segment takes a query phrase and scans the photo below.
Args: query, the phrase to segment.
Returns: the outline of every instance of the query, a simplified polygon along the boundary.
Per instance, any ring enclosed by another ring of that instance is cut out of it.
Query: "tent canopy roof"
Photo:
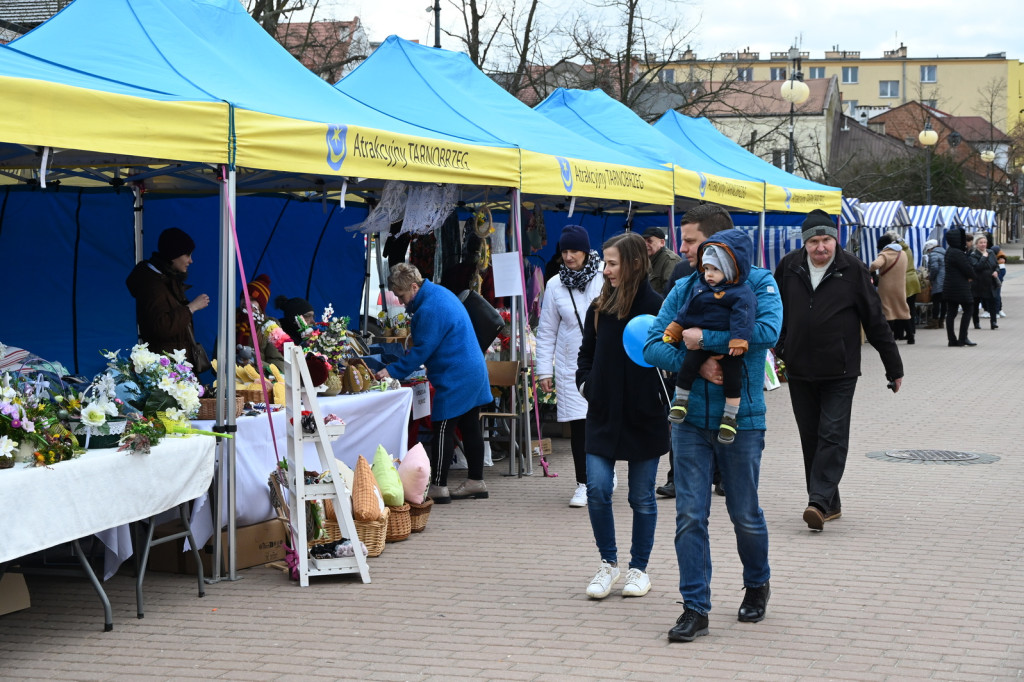
[[[819,208],[833,215],[841,212],[841,191],[837,188],[819,184],[781,170],[746,150],[723,134],[706,118],[692,118],[669,109],[653,126],[680,145],[687,147],[708,158],[715,159],[735,172],[741,173],[763,180],[766,184],[766,208],[770,210],[807,213],[814,209]]]
[[[627,107],[598,89],[589,91],[558,88],[534,109],[553,121],[599,144],[645,157],[653,163],[663,164],[670,161],[674,166],[675,195],[694,199],[705,200],[745,210],[760,211],[764,210],[764,184],[761,180],[733,170],[708,157],[681,146],[647,123]]]
[[[453,136],[476,137],[498,143],[512,144],[522,150],[523,191],[528,193],[566,195],[640,201],[667,205],[672,202],[671,172],[665,164],[597,144],[557,124],[526,106],[480,71],[465,54],[427,47],[391,35],[373,54],[335,86],[344,95],[375,109],[405,121],[419,121],[430,128]]]

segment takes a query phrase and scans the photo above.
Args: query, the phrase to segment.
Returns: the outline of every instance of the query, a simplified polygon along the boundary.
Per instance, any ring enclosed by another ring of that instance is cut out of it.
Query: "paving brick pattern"
[[[769,427],[762,468],[761,499],[770,531],[773,593],[766,620],[756,625],[736,622],[736,610],[743,597],[740,567],[723,499],[714,497],[710,524],[714,570],[710,635],[689,644],[668,643],[665,635],[679,614],[672,500],[663,500],[650,572],[654,588],[644,598],[589,600],[583,590],[599,563],[585,510],[566,506],[575,485],[567,440],[556,439],[552,469],[558,478],[505,478],[502,463],[486,472],[491,498],[435,507],[425,532],[391,545],[370,563],[373,583],[365,586],[352,577],[315,578],[305,590],[268,566],[241,571],[241,580],[208,586],[206,598],[198,599],[191,576],[151,573],[146,580],[146,619],[136,620],[132,578],[118,575],[106,584],[114,608],[115,630],[104,634],[100,607],[90,586],[83,580],[29,577],[33,608],[0,618],[0,678],[11,679],[446,680],[464,678],[504,680],[909,680],[1016,680],[1024,677],[1024,514],[1021,503],[1024,379],[1024,266],[1009,266],[1000,329],[972,331],[977,348],[948,348],[943,331],[920,329],[913,348],[900,344],[908,376],[898,396],[887,391],[877,354],[865,347],[864,375],[856,393],[850,456],[843,484],[844,516],[814,535],[800,519],[806,502],[798,440],[785,386],[768,395]],[[985,452],[1001,457],[996,463],[967,465],[878,461],[865,454],[889,448],[937,448]],[[624,488],[615,495],[622,559],[627,555],[630,518]]]

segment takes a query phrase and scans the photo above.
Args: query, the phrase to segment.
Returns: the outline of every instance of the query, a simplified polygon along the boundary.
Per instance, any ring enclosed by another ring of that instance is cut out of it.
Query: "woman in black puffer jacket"
[[[980,329],[979,318],[979,307],[985,310],[990,316],[991,329],[997,329],[997,312],[994,305],[994,283],[998,281],[995,275],[998,268],[995,255],[988,247],[989,243],[988,236],[984,233],[976,233],[974,247],[968,255],[974,274],[972,289],[974,300],[972,315],[975,329]]]
[[[971,320],[971,310],[974,300],[971,286],[974,272],[966,252],[966,234],[964,228],[951,228],[945,237],[948,245],[945,256],[945,273],[943,295],[946,305],[946,328],[949,346],[976,346],[975,342],[970,341],[967,336]],[[960,323],[959,336],[954,336],[954,324],[959,308],[963,313]]]

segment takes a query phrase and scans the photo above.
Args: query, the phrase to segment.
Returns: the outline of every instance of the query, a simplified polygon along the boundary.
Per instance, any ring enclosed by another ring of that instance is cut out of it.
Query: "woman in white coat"
[[[546,391],[551,391],[553,375],[557,394],[557,421],[570,423],[571,442],[577,485],[570,502],[570,507],[582,507],[587,505],[587,481],[585,439],[585,424],[588,404],[576,388],[577,359],[582,340],[583,317],[590,304],[602,291],[604,280],[598,253],[590,249],[589,237],[585,229],[578,225],[567,225],[562,231],[557,245],[564,261],[557,274],[547,283],[538,324],[536,349],[537,375],[541,387]]]

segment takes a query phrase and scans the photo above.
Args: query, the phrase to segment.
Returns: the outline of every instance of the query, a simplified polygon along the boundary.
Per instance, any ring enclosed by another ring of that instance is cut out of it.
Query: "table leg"
[[[112,612],[109,600],[103,589],[88,560],[81,548],[78,539],[72,542],[73,547],[81,565],[83,571],[92,584],[100,599],[104,610],[104,631],[108,632],[113,629],[112,616]]]

